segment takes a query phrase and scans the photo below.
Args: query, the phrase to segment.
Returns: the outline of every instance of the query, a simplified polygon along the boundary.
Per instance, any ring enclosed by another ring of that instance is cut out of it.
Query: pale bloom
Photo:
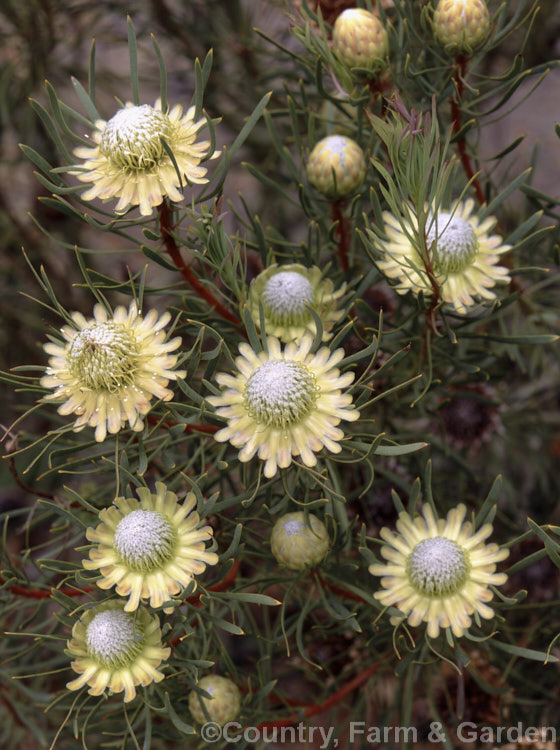
[[[125,612],[121,601],[109,601],[88,610],[73,627],[71,640],[67,643],[67,655],[74,658],[70,666],[81,676],[66,684],[68,689],[77,691],[87,684],[91,695],[100,696],[107,688],[111,694],[124,692],[124,702],[130,702],[135,698],[137,685],[146,686],[153,682],[160,682],[165,676],[156,668],[169,657],[171,648],[162,646],[159,619],[143,607],[133,614]]]
[[[391,618],[394,625],[406,616],[409,624],[414,627],[426,622],[428,636],[435,639],[442,628],[450,628],[455,636],[460,637],[471,627],[472,616],[490,619],[495,615],[488,603],[494,596],[488,586],[503,584],[507,578],[506,574],[496,572],[496,564],[508,557],[509,551],[494,544],[484,544],[492,532],[491,524],[485,524],[473,535],[471,522],[464,522],[466,507],[461,504],[449,512],[446,520],[436,518],[430,506],[425,503],[422,516],[412,518],[407,512],[400,512],[396,535],[387,528],[382,528],[380,534],[386,545],[381,548],[381,554],[388,562],[384,564],[371,564],[368,572],[381,577],[382,590],[373,594],[385,607],[393,606],[402,612],[403,618]]]
[[[251,283],[249,294],[249,305],[253,320],[260,326],[259,301],[263,308],[266,333],[277,337],[284,342],[300,338],[306,332],[316,334],[316,325],[310,309],[314,309],[321,321],[323,332],[322,340],[325,341],[332,337],[330,331],[335,323],[341,319],[343,312],[337,308],[337,302],[346,290],[346,282],[335,292],[332,280],[322,278],[321,270],[315,266],[307,268],[299,264],[279,265],[273,264],[260,273]]]
[[[73,150],[76,156],[86,161],[82,164],[73,166],[69,171],[75,174],[80,181],[91,183],[91,187],[80,196],[85,200],[119,198],[115,211],[119,214],[132,206],[139,205],[141,215],[150,216],[154,206],[158,206],[167,195],[172,201],[181,201],[183,182],[190,184],[205,184],[207,169],[199,165],[205,157],[214,158],[218,156],[218,151],[208,157],[210,141],[196,142],[197,135],[205,123],[204,119],[194,121],[195,108],[191,107],[183,117],[181,105],[175,105],[169,112],[162,112],[159,99],[154,106],[128,103],[108,121],[97,120],[91,137],[95,144],[90,147],[81,146]],[[163,143],[173,153],[174,163]]]
[[[331,452],[340,453],[344,431],[338,427],[341,420],[356,421],[360,414],[352,404],[352,395],[342,392],[354,379],[354,373],[342,373],[335,367],[344,357],[344,349],[332,351],[325,346],[314,354],[310,353],[313,337],[306,333],[299,342],[289,342],[283,350],[278,339],[269,335],[267,340],[268,352],[257,353],[246,343],[239,344],[240,355],[236,360],[238,372],[234,374],[219,373],[215,379],[223,387],[221,395],[206,399],[216,408],[217,415],[227,418],[228,424],[213,436],[220,442],[230,441],[235,447],[240,448],[239,461],[246,462],[256,455],[265,462],[264,473],[267,478],[273,477],[279,468],[286,468],[291,464],[293,456],[300,456],[305,465],[311,467],[317,464],[316,453],[324,447]]]
[[[465,202],[457,202],[449,210],[430,215],[426,227],[426,245],[428,253],[426,258],[422,258],[417,217],[412,214],[412,224],[403,217],[397,217],[386,211],[383,215],[388,241],[381,243],[382,258],[377,263],[380,269],[395,285],[396,291],[402,294],[411,291],[429,296],[434,292],[426,266],[431,264],[435,281],[440,290],[441,298],[459,313],[464,314],[476,305],[478,300],[491,301],[497,297],[492,289],[496,284],[508,282],[510,278],[507,267],[497,265],[500,256],[508,252],[512,246],[503,244],[501,236],[491,233],[498,220],[490,215],[481,221],[474,212],[474,201],[469,199]]]
[[[103,590],[115,586],[118,595],[129,598],[124,611],[135,611],[141,601],[149,600],[151,607],[159,607],[193,582],[196,588],[195,576],[203,573],[207,566],[218,563],[218,556],[213,552],[206,551],[205,542],[212,538],[212,527],[200,525],[200,517],[195,510],[196,500],[194,493],[189,493],[183,503],[163,483],[157,482],[155,495],[146,488],[137,488],[138,499],[117,497],[113,505],[98,512],[101,523],[95,529],[88,528],[86,534],[88,540],[98,544],[88,552],[90,559],[82,563],[87,570],[99,570],[102,577],[96,583]]]

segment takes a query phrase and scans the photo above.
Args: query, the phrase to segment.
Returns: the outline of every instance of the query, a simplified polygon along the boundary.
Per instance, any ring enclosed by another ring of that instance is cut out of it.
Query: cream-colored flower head
[[[162,112],[159,99],[153,107],[145,104],[137,106],[129,102],[108,121],[100,120],[96,122],[92,138],[96,145],[92,147],[78,147],[74,152],[77,157],[86,160],[82,165],[75,165],[70,171],[81,181],[93,184],[81,197],[85,200],[118,198],[116,213],[125,212],[129,207],[139,205],[141,215],[150,216],[154,206],[161,204],[166,195],[173,201],[181,201],[183,196],[180,190],[182,181],[198,184],[206,183],[207,169],[199,165],[207,155],[210,145],[209,141],[196,142],[197,134],[204,125],[206,120],[194,121],[195,108],[191,107],[183,117],[181,105],[176,105],[168,112]],[[175,165],[163,143],[167,145],[175,160]],[[208,158],[219,156],[217,151]]]
[[[307,174],[310,184],[323,195],[329,198],[340,199],[346,198],[358,191],[364,181],[367,169],[365,154],[358,144],[352,139],[342,135],[331,135],[320,140],[314,147],[309,156],[307,164]]]
[[[190,691],[188,702],[189,709],[194,720],[201,725],[210,721],[222,726],[237,719],[241,708],[241,695],[238,687],[232,680],[218,675],[207,675],[198,682],[197,687],[212,696],[208,699],[195,690]]]
[[[302,570],[316,565],[322,561],[328,553],[330,541],[327,530],[323,522],[313,514],[300,511],[283,515],[276,521],[271,534],[271,551],[279,564],[293,570]]]
[[[490,29],[490,19],[488,9],[485,0],[439,0],[434,14],[433,25],[434,34],[439,43],[451,53],[458,54],[470,53],[481,45],[487,39]]]
[[[256,454],[265,462],[264,473],[267,478],[273,477],[279,468],[286,468],[292,463],[292,456],[300,456],[306,466],[315,466],[317,462],[315,454],[324,447],[331,452],[341,452],[339,442],[345,435],[338,425],[341,420],[354,421],[359,418],[359,413],[352,404],[352,395],[341,393],[354,379],[354,373],[341,374],[336,365],[345,357],[343,348],[332,352],[325,346],[315,354],[310,353],[313,337],[306,333],[299,342],[289,342],[282,351],[279,339],[268,336],[268,352],[255,353],[246,342],[239,345],[240,356],[236,360],[238,374],[219,373],[215,378],[223,388],[221,396],[212,396],[207,399],[216,409],[217,414],[227,418],[228,426],[218,431],[214,437],[220,442],[230,441],[234,446],[240,448],[239,461],[247,462]]]
[[[481,220],[473,212],[475,203],[471,198],[465,202],[457,202],[447,211],[440,211],[430,216],[426,226],[426,245],[432,262],[435,279],[440,289],[441,298],[459,313],[464,314],[481,299],[487,301],[495,299],[497,294],[491,290],[496,284],[510,281],[507,268],[497,265],[500,256],[510,250],[512,246],[503,244],[500,235],[489,234],[498,221],[491,216]],[[420,250],[417,220],[415,216],[412,225],[404,218],[398,218],[384,211],[385,230],[390,240],[382,244],[383,258],[377,262],[380,269],[390,280],[396,281],[395,290],[401,294],[411,291],[428,296],[432,294],[432,288]]]
[[[335,292],[331,279],[322,279],[321,270],[315,266],[308,269],[299,264],[281,265],[274,264],[263,271],[252,281],[249,293],[250,310],[255,323],[259,326],[259,300],[262,305],[264,313],[266,333],[276,336],[284,342],[300,338],[306,332],[316,335],[316,326],[310,308],[316,312],[321,320],[323,328],[323,342],[332,337],[330,330],[343,314],[336,306],[337,301],[346,292],[346,282]]]
[[[62,415],[77,414],[73,431],[79,431],[87,425],[95,428],[95,439],[101,443],[108,433],[116,433],[128,423],[133,431],[141,431],[144,427],[142,418],[150,409],[150,402],[153,397],[167,401],[174,395],[166,387],[170,381],[184,376],[184,371],[172,371],[179,356],[170,353],[180,346],[182,340],[178,337],[166,342],[164,328],[171,318],[168,312],[159,317],[154,309],[142,318],[134,301],[128,309],[118,306],[111,317],[100,303],[94,306],[94,319],[86,319],[81,313],[75,312],[71,315],[75,327],[65,326],[60,330],[65,342],[44,344],[44,350],[51,356],[45,375],[40,381],[42,386],[55,389],[44,400],[64,401],[57,411]]]
[[[471,625],[471,615],[491,619],[495,613],[487,604],[494,596],[488,585],[502,585],[508,577],[504,574],[495,572],[497,563],[505,559],[510,551],[495,544],[484,544],[492,532],[491,524],[485,524],[473,535],[471,522],[464,522],[466,507],[462,504],[451,510],[446,520],[437,518],[428,504],[423,506],[423,515],[412,519],[407,512],[400,513],[397,523],[398,535],[385,528],[381,529],[380,535],[387,545],[382,547],[381,554],[388,562],[384,564],[374,564],[369,567],[370,574],[380,576],[383,589],[373,594],[385,607],[394,606],[403,613],[403,618],[391,618],[394,625],[406,616],[411,627],[426,622],[428,637],[437,638],[441,628],[451,628],[454,635],[460,638]]]
[[[135,611],[141,601],[149,600],[151,607],[158,607],[192,582],[196,583],[194,576],[203,573],[207,565],[218,563],[218,555],[205,549],[205,542],[213,537],[212,527],[201,526],[198,513],[194,509],[197,501],[194,493],[189,493],[183,503],[163,483],[157,482],[155,495],[146,488],[137,488],[139,500],[122,497],[115,499],[113,506],[99,511],[100,524],[95,529],[88,528],[86,534],[88,540],[98,545],[89,551],[90,560],[83,560],[83,566],[89,570],[100,570],[102,577],[96,584],[106,590],[114,585],[119,596],[129,597],[124,611]]]
[[[336,19],[333,29],[333,52],[349,67],[356,67],[370,70],[380,66],[387,55],[389,45],[387,32],[380,19],[369,11],[359,8],[350,8],[343,11]]]
[[[158,618],[142,607],[136,613],[126,613],[121,601],[109,601],[87,611],[73,627],[71,640],[67,643],[67,655],[74,658],[71,666],[80,676],[66,685],[69,690],[79,690],[86,684],[90,685],[89,694],[96,696],[101,695],[107,689],[112,693],[125,693],[124,702],[132,701],[136,695],[135,685],[146,686],[153,682],[160,682],[165,676],[157,669],[163,660],[168,659],[171,649],[161,645],[162,636]]]

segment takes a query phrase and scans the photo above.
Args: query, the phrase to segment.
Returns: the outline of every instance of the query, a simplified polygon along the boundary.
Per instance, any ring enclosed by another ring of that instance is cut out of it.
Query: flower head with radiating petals
[[[379,534],[388,545],[381,548],[381,554],[388,562],[384,564],[374,564],[369,567],[370,574],[382,576],[381,583],[384,590],[376,592],[374,596],[385,606],[394,606],[406,616],[411,626],[418,626],[423,621],[427,623],[427,635],[432,638],[438,637],[441,628],[451,628],[455,636],[461,637],[470,626],[472,614],[489,620],[495,614],[487,604],[494,596],[488,585],[502,585],[508,576],[495,572],[496,564],[508,557],[509,551],[494,544],[485,544],[485,540],[492,532],[492,526],[486,523],[473,535],[471,522],[464,522],[466,507],[462,504],[451,510],[446,520],[437,518],[428,504],[423,506],[423,515],[412,519],[407,512],[400,513],[397,523],[398,535],[385,528]],[[397,617],[390,620],[395,624],[402,619]]]
[[[69,170],[81,181],[93,184],[81,197],[85,200],[118,198],[116,213],[124,212],[131,206],[139,205],[141,215],[150,216],[154,206],[161,204],[166,195],[173,201],[181,201],[183,196],[180,190],[182,182],[202,184],[208,181],[205,177],[207,170],[199,164],[207,156],[210,145],[209,141],[196,142],[197,134],[204,125],[206,120],[194,121],[195,108],[191,107],[183,117],[181,105],[176,105],[168,112],[163,112],[159,99],[154,106],[128,103],[107,122],[103,120],[96,121],[92,138],[96,145],[92,147],[80,147],[75,149],[74,154],[85,161],[82,165],[76,165]],[[214,158],[220,155],[216,152],[207,158]],[[173,154],[174,164],[169,152]]]
[[[315,266],[308,269],[299,264],[294,264],[279,266],[275,264],[267,268],[252,281],[249,294],[249,304],[253,318],[258,325],[260,319],[259,310],[259,301],[263,308],[266,332],[277,337],[284,342],[300,338],[306,332],[316,335],[316,326],[310,308],[314,310],[321,320],[323,328],[323,342],[332,337],[330,330],[343,314],[336,306],[337,300],[346,292],[346,282],[336,292],[331,280],[322,278],[321,270]]]
[[[170,655],[170,648],[162,646],[159,619],[142,606],[136,613],[126,613],[121,601],[108,601],[88,610],[73,627],[71,640],[67,643],[67,655],[75,658],[71,668],[81,676],[66,684],[69,690],[78,690],[88,683],[90,695],[99,696],[108,688],[111,693],[125,693],[124,702],[132,701],[136,695],[135,685],[146,686],[153,682],[160,682],[165,676],[156,668]]]
[[[273,477],[279,468],[286,468],[292,463],[292,456],[300,456],[306,466],[315,466],[317,462],[315,454],[324,447],[337,454],[341,449],[339,442],[345,435],[338,425],[341,420],[354,421],[359,418],[359,413],[352,404],[352,395],[341,393],[354,379],[354,373],[341,374],[336,366],[344,357],[343,348],[332,352],[325,346],[315,354],[310,353],[313,337],[306,333],[298,343],[290,341],[282,351],[279,340],[271,335],[267,340],[268,352],[255,353],[246,342],[239,345],[240,356],[236,360],[238,374],[218,373],[216,380],[223,388],[221,395],[206,399],[216,408],[217,415],[228,418],[228,426],[218,431],[214,437],[220,442],[230,441],[234,446],[240,448],[239,461],[247,462],[256,454],[265,462],[264,473],[267,478]]]
[[[448,211],[440,211],[430,216],[426,226],[426,244],[436,283],[439,287],[442,300],[450,305],[461,315],[477,304],[478,297],[488,301],[496,298],[496,293],[490,290],[497,284],[509,281],[508,269],[497,264],[499,256],[509,251],[511,246],[503,244],[501,236],[489,234],[498,220],[491,216],[481,220],[473,213],[474,201],[470,199],[465,202],[458,202]],[[426,268],[426,260],[421,255],[417,220],[414,216],[412,226],[404,217],[398,218],[384,211],[385,230],[389,240],[382,245],[383,258],[377,262],[380,269],[390,280],[396,281],[395,290],[402,294],[411,291],[429,296],[434,292]]]
[[[196,502],[195,493],[189,493],[183,503],[163,483],[157,482],[155,495],[146,488],[137,488],[139,500],[121,497],[116,499],[113,506],[99,511],[100,524],[95,529],[87,528],[86,537],[98,545],[89,551],[90,560],[82,561],[87,570],[100,570],[102,577],[96,584],[104,590],[114,586],[119,595],[129,597],[124,611],[135,611],[141,600],[149,599],[151,607],[158,607],[192,582],[196,583],[194,576],[203,573],[207,565],[218,563],[218,556],[213,552],[206,551],[204,543],[212,538],[212,527],[200,525],[199,515],[194,509]]]
[[[51,356],[45,375],[40,381],[43,386],[54,389],[54,393],[44,396],[45,400],[64,401],[57,411],[62,415],[77,414],[73,431],[79,431],[87,425],[95,427],[95,438],[99,443],[105,439],[107,432],[116,433],[128,423],[133,431],[141,431],[144,427],[142,418],[150,409],[150,402],[153,397],[167,401],[174,395],[166,387],[169,382],[183,376],[184,371],[171,371],[178,359],[177,355],[169,354],[180,346],[182,340],[178,337],[166,342],[164,328],[172,316],[167,312],[158,319],[158,314],[154,309],[142,318],[134,301],[128,309],[118,306],[111,318],[101,303],[94,306],[94,318],[89,320],[77,311],[71,315],[75,327],[65,326],[60,330],[65,342],[44,344],[44,350]]]

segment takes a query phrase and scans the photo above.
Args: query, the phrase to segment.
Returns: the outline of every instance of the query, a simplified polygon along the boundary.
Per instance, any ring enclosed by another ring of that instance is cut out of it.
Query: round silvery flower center
[[[267,280],[262,292],[262,305],[275,324],[281,325],[302,323],[310,317],[310,313],[306,305],[312,305],[314,298],[314,290],[312,285],[304,275],[295,271],[280,271]]]
[[[172,128],[168,116],[153,107],[145,105],[122,108],[107,122],[102,131],[99,148],[101,153],[116,167],[133,171],[139,170],[148,171],[155,168],[168,157],[162,143],[162,137],[169,142]]]
[[[269,426],[284,427],[298,422],[306,416],[314,405],[316,398],[315,377],[304,364],[290,360],[273,360],[262,365],[251,375],[245,387],[244,402],[251,416],[258,422]]]
[[[125,326],[111,321],[91,323],[80,331],[69,344],[67,355],[68,366],[72,375],[79,380],[81,385],[94,390],[114,391],[133,382],[138,362],[138,347],[136,341]]]
[[[441,273],[450,273],[462,271],[470,265],[475,258],[478,248],[478,242],[476,234],[471,225],[462,218],[446,213],[439,213],[437,217],[433,222],[427,234],[427,246],[432,248],[437,270]]]
[[[414,587],[420,592],[426,595],[444,595],[456,592],[466,579],[469,569],[469,562],[465,551],[453,541],[443,537],[434,537],[419,542],[414,548],[407,560],[407,573]]]
[[[173,554],[175,538],[175,532],[170,522],[161,514],[155,511],[145,510],[135,510],[125,516],[117,526],[114,537],[114,546],[123,560],[134,570],[141,572],[148,572],[164,564]]]
[[[119,609],[111,609],[97,613],[86,627],[86,643],[88,651],[98,661],[104,665],[113,668],[130,664],[142,648],[142,632],[138,624],[135,615],[127,613]]]
[[[283,528],[284,536],[287,537],[300,536],[305,531],[306,527],[305,523],[301,521],[293,520],[289,520],[283,523]]]

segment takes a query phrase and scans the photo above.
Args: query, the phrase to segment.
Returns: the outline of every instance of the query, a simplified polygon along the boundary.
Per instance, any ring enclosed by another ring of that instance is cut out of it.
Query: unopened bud
[[[241,694],[236,684],[229,679],[218,675],[207,675],[198,682],[198,687],[209,694],[211,698],[204,697],[193,689],[189,695],[188,704],[193,719],[200,724],[204,724],[209,720],[221,726],[235,720],[239,715],[241,703]],[[207,717],[202,706],[206,709]]]
[[[282,516],[274,525],[271,536],[271,550],[279,564],[293,570],[301,570],[318,564],[327,554],[329,547],[329,538],[328,533],[322,521],[314,515],[301,512],[294,512]]]
[[[371,70],[381,65],[388,52],[388,37],[387,32],[380,19],[368,11],[358,8],[344,10],[336,19],[333,30],[333,51],[349,68],[356,67]]]
[[[490,28],[490,19],[485,0],[440,0],[435,11],[433,21],[433,28],[436,39],[450,52],[457,54],[468,54],[480,46],[487,38]]]
[[[322,194],[330,198],[344,198],[356,192],[363,183],[366,172],[366,162],[364,153],[358,144],[350,138],[340,135],[333,135],[320,140],[310,153],[307,166],[307,174],[309,182]]]

